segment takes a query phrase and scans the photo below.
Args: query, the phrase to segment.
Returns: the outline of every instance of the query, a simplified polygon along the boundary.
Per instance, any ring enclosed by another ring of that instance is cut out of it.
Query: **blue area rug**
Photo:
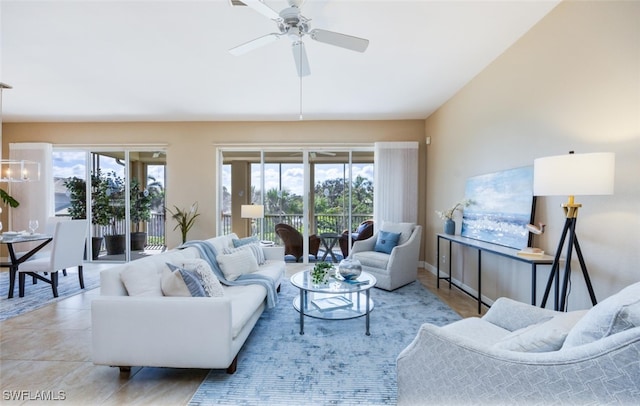
[[[443,326],[461,317],[417,281],[393,292],[372,289],[371,296],[376,306],[371,315],[370,337],[365,335],[365,318],[331,321],[305,317],[305,335],[299,335],[299,315],[291,303],[299,291],[286,280],[283,284],[278,307],[264,312],[239,354],[237,373],[230,375],[223,370],[212,370],[191,399],[190,405],[224,404],[229,405],[296,405],[359,404],[380,405],[397,404],[396,357],[414,339],[420,326],[425,322]]]
[[[99,270],[89,270],[85,268],[83,274],[84,278],[85,290],[81,289],[78,281],[77,268],[68,269],[68,275],[64,276],[59,271],[58,284],[58,298],[54,298],[50,285],[41,281],[34,285],[32,283],[32,278],[27,276],[25,287],[25,296],[21,298],[18,295],[18,277],[16,274],[14,293],[14,297],[10,299],[7,298],[9,286],[9,272],[0,272],[0,321],[23,314],[23,313],[37,309],[85,291],[99,287],[100,281]]]

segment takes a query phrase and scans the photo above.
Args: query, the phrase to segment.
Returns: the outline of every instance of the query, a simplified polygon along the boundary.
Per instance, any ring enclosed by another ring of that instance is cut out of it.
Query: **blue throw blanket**
[[[233,281],[228,281],[220,268],[216,258],[217,253],[213,245],[205,241],[200,241],[197,240],[184,243],[179,248],[195,247],[200,251],[201,257],[208,262],[217,278],[227,286],[240,285],[258,284],[265,287],[267,291],[267,308],[272,308],[276,306],[278,299],[276,281],[265,275],[251,273],[249,274],[243,274],[237,279]]]

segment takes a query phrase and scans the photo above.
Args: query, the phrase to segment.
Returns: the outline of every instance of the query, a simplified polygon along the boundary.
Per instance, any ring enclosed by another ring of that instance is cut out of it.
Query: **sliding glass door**
[[[124,150],[73,150],[60,148],[53,151],[55,195],[55,216],[91,219],[90,244],[87,244],[87,259],[105,261],[126,261],[144,256],[152,249],[164,250],[164,167],[165,155],[164,151]]]
[[[220,148],[220,177],[219,204],[221,209],[220,233],[235,232],[239,235],[248,235],[248,230],[255,230],[262,240],[272,241],[279,245],[290,246],[276,232],[276,226],[282,224],[293,229],[292,233],[302,240],[302,251],[287,256],[287,260],[308,261],[339,259],[345,254],[335,240],[327,246],[332,248],[333,257],[324,245],[316,243],[321,235],[349,233],[358,223],[373,216],[373,148],[349,149],[283,149],[273,148],[252,150],[228,148]],[[257,219],[243,219],[238,212],[243,204],[259,204],[264,206],[264,217]]]

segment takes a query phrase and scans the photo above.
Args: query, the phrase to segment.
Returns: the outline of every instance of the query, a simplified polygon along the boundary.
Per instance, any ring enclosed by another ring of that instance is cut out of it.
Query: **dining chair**
[[[18,269],[19,279],[19,296],[24,297],[26,275],[31,276],[38,280],[44,281],[52,286],[53,296],[58,298],[58,271],[64,271],[68,268],[78,266],[78,276],[81,289],[84,289],[83,270],[83,263],[85,243],[88,223],[87,220],[70,220],[58,222],[56,222],[50,254],[37,258],[28,260],[21,264]],[[50,280],[42,275],[50,274]]]

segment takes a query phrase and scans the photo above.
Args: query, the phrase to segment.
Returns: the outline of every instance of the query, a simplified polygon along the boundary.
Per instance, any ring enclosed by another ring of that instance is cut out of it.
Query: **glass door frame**
[[[167,145],[111,146],[103,145],[99,146],[75,145],[53,145],[54,151],[68,151],[83,152],[85,156],[85,169],[84,167],[86,202],[86,218],[91,220],[92,216],[91,191],[92,193],[91,177],[93,173],[93,167],[92,154],[104,154],[110,152],[124,154],[124,198],[125,214],[124,223],[125,245],[124,261],[114,260],[113,261],[107,260],[93,259],[93,248],[91,242],[93,235],[93,225],[90,221],[90,232],[87,238],[87,262],[106,263],[114,263],[127,262],[131,261],[131,229],[132,229],[130,217],[130,190],[131,178],[130,173],[131,153],[142,152],[148,152],[167,151]],[[55,203],[55,198],[51,200]]]
[[[281,144],[269,146],[250,144],[236,145],[238,144],[220,145],[216,146],[218,188],[216,186],[216,211],[221,214],[223,209],[222,176],[222,167],[224,163],[224,152],[231,152],[260,153],[260,175],[261,203],[264,204],[265,194],[265,153],[274,152],[286,154],[301,153],[303,170],[303,263],[309,263],[309,248],[308,243],[310,234],[310,208],[312,203],[310,199],[312,186],[311,181],[310,153],[320,151],[343,152],[348,153],[348,195],[348,227],[350,235],[353,227],[352,220],[353,152],[364,151],[374,153],[374,144],[313,144],[299,145]],[[224,233],[222,221],[219,219],[217,223],[217,232],[220,236]],[[264,219],[261,219],[260,231],[264,229]]]

